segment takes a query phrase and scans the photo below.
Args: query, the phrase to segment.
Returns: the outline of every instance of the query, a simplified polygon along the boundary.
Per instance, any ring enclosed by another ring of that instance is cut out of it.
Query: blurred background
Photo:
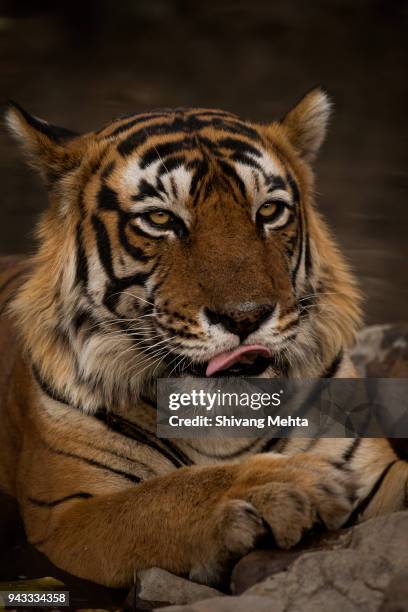
[[[331,225],[345,253],[357,273],[366,296],[366,320],[370,323],[405,321],[408,292],[408,248],[407,97],[408,3],[404,0],[269,0],[224,0],[201,2],[193,0],[50,1],[12,0],[0,2],[0,94],[3,101],[12,97],[34,114],[74,130],[93,130],[117,115],[168,106],[211,106],[233,111],[248,119],[266,121],[281,117],[312,85],[323,84],[335,101],[335,112],[328,138],[317,163],[318,204]],[[39,212],[45,207],[46,195],[37,178],[26,169],[14,144],[2,128],[0,136],[0,175],[2,198],[0,209],[0,253],[30,253],[33,248],[33,230]]]

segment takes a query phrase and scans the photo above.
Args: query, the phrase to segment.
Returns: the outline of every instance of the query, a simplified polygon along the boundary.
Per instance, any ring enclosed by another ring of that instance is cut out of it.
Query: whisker
[[[148,368],[151,367],[153,367],[153,364],[151,363],[149,363],[146,367],[141,370],[140,370],[133,376],[138,376]],[[159,362],[163,360],[166,355],[166,354],[170,354],[169,353],[165,353],[161,359],[157,357],[155,357],[155,360],[158,360]]]
[[[168,376],[169,377],[171,377],[172,374],[177,368],[180,364],[184,357],[182,354],[181,356],[177,356],[177,360],[175,365],[170,372]]]
[[[303,296],[297,300],[299,302],[307,300],[316,297],[324,296],[329,295],[341,295],[339,296],[346,295],[342,292],[314,292],[316,293],[311,293],[304,296]]]
[[[166,171],[168,173],[169,173],[168,169],[165,164],[155,144],[153,142],[153,147],[156,152],[159,159],[162,165]]]

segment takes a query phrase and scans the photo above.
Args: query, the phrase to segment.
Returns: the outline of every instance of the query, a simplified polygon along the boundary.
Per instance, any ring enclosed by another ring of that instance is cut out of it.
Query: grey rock
[[[367,326],[360,331],[357,337],[357,342],[351,353],[351,357],[361,377],[396,378],[408,377],[408,325],[407,323],[397,325],[379,325]]]
[[[377,611],[383,600],[385,592],[392,578],[402,571],[408,571],[408,513],[401,512],[372,520],[353,528],[343,536],[343,547],[336,550],[307,553],[294,562],[288,572],[277,574],[254,586],[246,593],[274,598],[273,612],[279,612],[293,608],[308,612],[322,610],[329,612]],[[340,539],[337,544],[341,546]]]
[[[300,556],[307,552],[325,549],[330,550],[340,546],[344,547],[345,537],[350,537],[352,531],[343,529],[337,531],[308,534],[303,539],[298,545],[290,550],[283,550],[275,547],[267,549],[255,550],[240,559],[233,569],[231,577],[231,593],[237,596],[267,577],[287,570]]]
[[[392,582],[399,574],[408,572],[408,512],[400,512],[375,519],[344,531],[337,539],[332,549],[304,553],[293,562],[286,571],[276,573],[257,584],[238,597],[215,598],[206,602],[199,602],[186,607],[174,606],[161,609],[166,612],[262,612],[298,612],[378,612],[380,608],[387,600],[387,590]],[[401,612],[404,608],[384,608],[388,612]]]
[[[252,595],[247,596],[233,597],[227,596],[199,602],[185,606],[172,606],[160,608],[160,612],[274,612],[273,604],[269,598]]]
[[[254,585],[271,575],[287,570],[290,566],[303,552],[298,550],[293,550],[286,551],[277,549],[265,550],[255,550],[245,556],[237,563],[233,569],[231,577],[231,590],[234,595],[239,595]]]
[[[153,568],[145,570],[138,571],[136,581],[136,595],[138,600],[149,602],[149,601],[176,604],[187,604],[202,600],[209,598],[213,598],[222,595],[219,591],[204,585],[199,584],[172,574],[160,568]]]
[[[402,573],[391,580],[386,591],[384,600],[379,612],[408,612],[408,573]]]

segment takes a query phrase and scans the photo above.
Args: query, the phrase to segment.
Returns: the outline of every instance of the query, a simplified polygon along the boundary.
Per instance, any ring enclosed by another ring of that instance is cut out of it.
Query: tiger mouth
[[[272,359],[261,355],[257,355],[253,358],[247,356],[243,356],[242,360],[239,361],[226,368],[218,370],[212,374],[206,375],[208,368],[208,362],[201,364],[193,364],[201,366],[199,369],[201,373],[200,376],[206,376],[211,378],[226,377],[245,377],[258,376],[265,372],[268,367],[272,364]]]
[[[239,360],[227,367],[220,369],[213,373],[207,374],[209,363],[208,361],[202,362],[191,362],[188,366],[180,368],[175,368],[172,374],[177,377],[182,376],[191,376],[203,378],[240,377],[254,377],[259,376],[265,372],[272,365],[276,370],[277,366],[276,361],[273,356],[267,356],[254,353],[250,353],[241,356]]]

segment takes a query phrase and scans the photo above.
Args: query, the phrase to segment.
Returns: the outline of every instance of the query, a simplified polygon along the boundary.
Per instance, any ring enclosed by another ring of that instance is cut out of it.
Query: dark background
[[[408,290],[406,266],[407,257],[408,179],[406,168],[407,130],[408,2],[387,0],[312,0],[249,1],[139,0],[66,2],[21,0],[0,3],[0,96],[15,99],[33,114],[73,129],[84,130],[97,128],[114,116],[158,107],[201,105],[230,109],[249,119],[266,121],[281,117],[292,104],[315,84],[322,84],[333,97],[336,107],[331,129],[318,162],[318,202],[357,273],[366,296],[367,322],[393,322],[405,319]],[[0,253],[30,252],[33,247],[33,228],[39,212],[45,205],[45,193],[38,181],[25,167],[16,148],[2,130],[0,137]]]

